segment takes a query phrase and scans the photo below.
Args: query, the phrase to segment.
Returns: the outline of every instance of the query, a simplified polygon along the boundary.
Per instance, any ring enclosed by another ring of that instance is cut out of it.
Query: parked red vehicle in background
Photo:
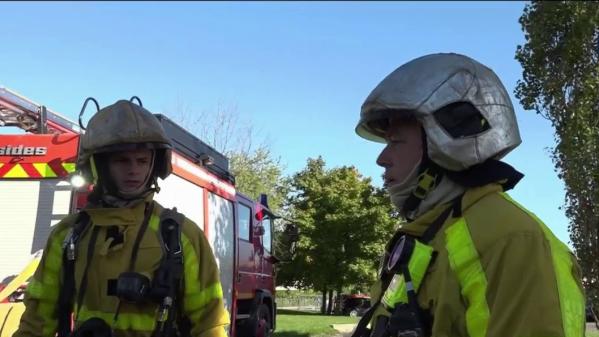
[[[344,315],[348,315],[352,317],[357,317],[361,316],[370,308],[371,304],[370,300],[371,300],[370,296],[365,294],[342,294],[336,297],[335,301],[335,305],[339,305],[339,312]]]

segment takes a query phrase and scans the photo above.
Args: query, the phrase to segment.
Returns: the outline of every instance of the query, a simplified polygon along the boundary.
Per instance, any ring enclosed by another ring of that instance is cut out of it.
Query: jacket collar
[[[147,196],[139,202],[133,204],[128,207],[108,208],[110,207],[96,207],[92,206],[88,208],[83,209],[90,217],[92,223],[96,225],[103,226],[121,225],[126,226],[134,226],[139,225],[143,222],[146,206],[153,202],[153,194]]]
[[[450,201],[440,205],[439,205],[423,214],[411,222],[401,223],[398,227],[398,231],[404,233],[418,237],[422,236],[428,227],[436,218],[440,216],[443,211],[452,206]],[[493,183],[480,187],[467,189],[462,198],[462,203],[461,207],[462,213],[479,200],[489,194],[503,191],[501,184]]]

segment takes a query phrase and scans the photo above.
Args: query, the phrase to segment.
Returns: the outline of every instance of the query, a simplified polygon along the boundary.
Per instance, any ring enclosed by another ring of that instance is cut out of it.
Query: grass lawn
[[[287,310],[279,310],[277,314],[277,327],[273,337],[321,337],[335,335],[340,333],[330,327],[333,324],[344,324],[357,323],[360,319],[346,316],[330,316],[313,313]],[[599,337],[599,331],[595,330],[587,329],[585,337]]]
[[[330,326],[332,324],[344,324],[357,323],[360,319],[346,316],[333,316],[304,312],[288,310],[279,310],[277,314],[277,326],[273,337],[303,337],[326,336],[334,335],[339,333]]]

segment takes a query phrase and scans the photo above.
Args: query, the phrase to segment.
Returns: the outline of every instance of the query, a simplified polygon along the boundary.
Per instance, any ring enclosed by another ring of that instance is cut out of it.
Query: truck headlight
[[[73,187],[77,189],[81,188],[82,187],[86,184],[84,177],[78,174],[73,174],[70,178],[70,182]]]

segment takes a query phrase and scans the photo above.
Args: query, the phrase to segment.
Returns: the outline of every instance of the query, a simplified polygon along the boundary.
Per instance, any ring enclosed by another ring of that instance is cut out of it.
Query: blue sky
[[[553,131],[548,121],[531,111],[524,111],[512,93],[522,71],[514,56],[517,45],[525,41],[518,21],[525,2],[145,2],[126,3],[106,2],[11,3],[1,2],[2,24],[0,62],[0,84],[74,119],[86,97],[95,96],[103,106],[133,95],[141,96],[145,107],[159,113],[182,103],[197,111],[214,109],[220,103],[236,106],[242,118],[251,121],[271,143],[271,148],[286,166],[286,173],[293,173],[304,167],[307,158],[322,155],[329,166],[354,165],[379,186],[382,171],[374,162],[383,145],[368,142],[355,135],[354,129],[362,102],[379,81],[400,65],[418,56],[438,52],[454,52],[466,54],[494,69],[512,95],[523,141],[522,145],[506,157],[506,161],[524,173],[525,177],[511,194],[546,222],[562,241],[568,242],[567,220],[560,208],[564,201],[564,186],[555,173],[548,149],[554,145]]]

